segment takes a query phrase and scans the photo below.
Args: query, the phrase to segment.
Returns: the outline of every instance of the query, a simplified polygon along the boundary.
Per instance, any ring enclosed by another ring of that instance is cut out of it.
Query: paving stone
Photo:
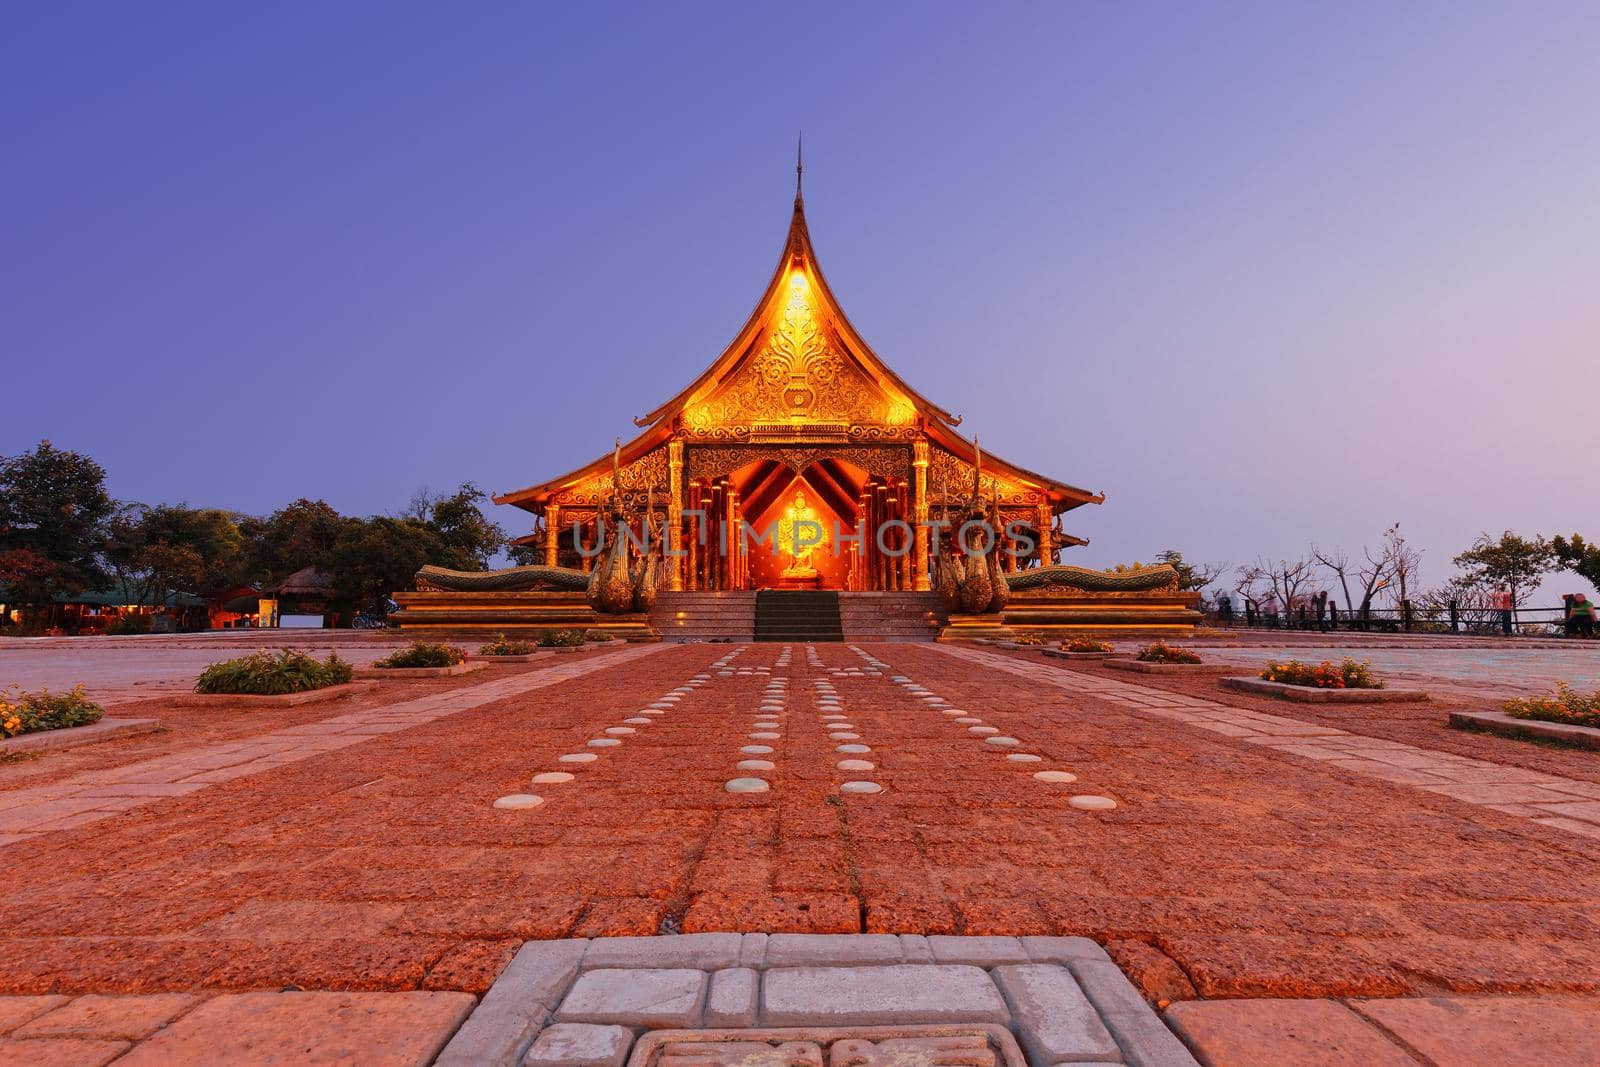
[[[876,765],[870,761],[853,759],[847,759],[838,762],[836,765],[837,769],[848,771],[868,771],[876,769]]]
[[[742,934],[734,933],[697,933],[668,936],[609,937],[593,939],[583,960],[585,969],[612,968],[657,968],[690,967],[707,970],[736,967],[739,963]]]
[[[842,783],[840,787],[841,792],[852,794],[875,794],[883,791],[883,786],[879,783],[861,780],[863,781],[850,781]]]
[[[777,1026],[872,1025],[1007,1021],[1007,1007],[987,974],[978,967],[950,965],[902,965],[831,967],[768,967],[762,982],[762,1017],[764,1024]]]
[[[1014,762],[1025,763],[1038,762],[1043,758],[1034,754],[1020,753],[1010,753],[1005,758]]]
[[[1116,1059],[1119,1055],[1118,1046],[1070,972],[1059,965],[1031,963],[997,967],[992,975],[1011,1008],[1020,1039],[1032,1062],[1053,1064],[1074,1061]]]
[[[1077,781],[1077,776],[1069,772],[1053,770],[1035,772],[1033,776],[1036,780],[1053,783],[1068,783]]]
[[[902,958],[899,938],[892,934],[773,934],[767,942],[765,963],[767,967],[790,967],[812,965],[845,966],[868,964],[900,963]]]
[[[567,763],[586,763],[595,761],[599,758],[597,754],[591,753],[572,753],[562,755],[558,757],[558,762]]]
[[[590,747],[609,747],[621,745],[621,741],[615,738],[597,738],[586,741],[586,745]]]
[[[741,939],[739,962],[741,966],[760,968],[765,964],[768,939],[769,935],[765,933],[744,933]]]
[[[734,793],[748,793],[765,792],[769,790],[769,783],[762,779],[749,777],[742,777],[727,781],[724,787],[727,792]]]
[[[740,761],[736,765],[736,769],[747,771],[770,771],[775,769],[776,764],[769,760],[752,759]]]
[[[0,1033],[5,1033],[49,1011],[67,1003],[69,997],[58,995],[34,995],[30,996],[0,996]]]
[[[633,1031],[621,1026],[574,1023],[556,1023],[542,1031],[522,1061],[525,1067],[622,1067],[633,1041]]]
[[[1140,1067],[1196,1067],[1196,1061],[1182,1043],[1160,1019],[1118,966],[1110,961],[1076,960],[1069,965],[1081,988],[1129,1060]]]
[[[714,1027],[749,1027],[755,1024],[758,987],[758,973],[752,968],[733,968],[714,971],[712,975],[705,1013],[704,1025]]]
[[[743,753],[755,755],[764,755],[772,753],[774,750],[772,746],[762,745],[747,745],[742,747],[738,750]]]
[[[935,963],[934,955],[928,942],[928,938],[923,935],[903,934],[899,936],[903,959],[908,963]]]
[[[440,1055],[433,1067],[466,1067],[479,1064],[514,1065],[546,1017],[574,979],[590,944],[587,939],[565,939],[552,941],[530,941],[523,945]]]
[[[999,936],[959,936],[931,935],[926,940],[937,963],[970,964],[987,968],[1003,964],[1025,964],[1031,960],[1018,938]]]
[[[1244,1067],[1261,1064],[1356,1065],[1363,1067],[1417,1067],[1417,1061],[1389,1040],[1384,1034],[1341,1004],[1328,1000],[1289,1000],[1264,998],[1243,1000],[1185,1001],[1173,1005],[1165,1013],[1168,1021],[1207,1067]],[[1474,1060],[1475,1065],[1494,1061]]]
[[[863,753],[870,752],[871,748],[867,745],[856,743],[847,743],[836,746],[835,751],[841,753]]]
[[[660,968],[656,969],[608,969],[584,970],[554,1013],[559,1022],[578,1021],[655,1028],[696,1026],[700,1021],[707,976],[703,971],[686,968]]]
[[[570,782],[575,779],[575,775],[568,772],[544,772],[533,776],[531,782],[536,785],[549,784],[560,784]]]
[[[1014,747],[1021,744],[1020,740],[1014,737],[1004,736],[992,736],[984,738],[985,743],[998,747]]]
[[[13,1037],[48,1037],[69,1036],[134,1041],[146,1038],[198,1002],[199,998],[184,993],[122,996],[88,995],[76,997],[68,1003],[34,1019],[12,1032]]]
[[[1110,810],[1117,806],[1115,801],[1108,797],[1084,794],[1071,797],[1068,802],[1070,807],[1081,810],[1092,811]]]
[[[1593,998],[1565,997],[1495,997],[1438,997],[1385,1000],[1361,1000],[1350,1002],[1357,1012],[1375,1021],[1440,1067],[1475,1067],[1480,1064],[1538,1064],[1543,1065],[1600,1063],[1600,1003]]]
[[[259,992],[222,995],[207,1001],[130,1050],[118,1063],[119,1067],[177,1067],[183,1065],[306,1063],[308,1049],[314,1049],[318,1062],[372,1065],[420,1065],[429,1063],[470,1012],[475,999],[471,994],[452,992]]]
[[[1087,960],[1101,962],[1112,962],[1101,946],[1091,939],[1082,937],[1036,936],[1025,936],[1020,938],[1021,944],[1034,963],[1065,963],[1078,960]]]
[[[102,1067],[116,1059],[131,1047],[128,1041],[90,1038],[63,1037],[59,1038],[0,1038],[0,1063],[9,1067]]]

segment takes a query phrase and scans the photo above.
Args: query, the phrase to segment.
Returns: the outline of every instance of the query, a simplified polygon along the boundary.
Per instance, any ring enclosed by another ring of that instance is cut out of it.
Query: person
[[[1595,632],[1596,610],[1595,604],[1587,599],[1583,593],[1573,595],[1570,616],[1576,636],[1588,638],[1594,637]]]

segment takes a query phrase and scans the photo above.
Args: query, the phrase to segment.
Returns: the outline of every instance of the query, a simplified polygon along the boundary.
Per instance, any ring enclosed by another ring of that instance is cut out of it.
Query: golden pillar
[[[1038,553],[1041,567],[1047,567],[1054,564],[1053,528],[1053,519],[1049,503],[1037,505],[1036,527],[1038,536]]]
[[[546,506],[544,518],[545,524],[545,565],[553,567],[558,565],[558,549],[560,514],[560,505],[552,503]]]
[[[741,540],[739,531],[738,490],[730,483],[728,494],[729,545],[730,567],[730,580],[729,587],[733,589],[742,589],[745,585],[742,565]]]
[[[927,494],[927,476],[930,459],[929,444],[925,441],[916,441],[913,446],[913,520],[915,543],[914,562],[915,572],[914,587],[918,592],[931,590],[929,558],[929,532],[926,525],[929,517]]]
[[[668,511],[666,523],[668,558],[667,587],[669,591],[681,591],[684,587],[685,559],[681,556],[683,549],[683,532],[682,528],[684,488],[683,484],[684,446],[682,442],[674,441],[668,443],[669,475],[669,486]]]

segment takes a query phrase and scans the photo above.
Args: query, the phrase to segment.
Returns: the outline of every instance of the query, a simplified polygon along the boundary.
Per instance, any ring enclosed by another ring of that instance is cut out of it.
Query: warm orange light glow
[[[808,282],[804,273],[800,269],[796,269],[791,272],[790,279],[790,284],[792,289],[797,292],[804,292],[808,287]]]
[[[892,425],[900,426],[912,423],[915,413],[915,409],[909,401],[902,399],[895,399],[889,406],[887,414],[887,421]]]

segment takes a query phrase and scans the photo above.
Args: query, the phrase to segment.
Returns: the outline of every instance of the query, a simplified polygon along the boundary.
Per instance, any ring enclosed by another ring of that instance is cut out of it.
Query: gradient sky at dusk
[[[983,437],[985,449],[1109,496],[1064,521],[1094,543],[1067,558],[1091,566],[1150,557],[1163,547],[1233,564],[1340,542],[1353,551],[1396,520],[1425,548],[1424,581],[1446,578],[1449,558],[1481,531],[1600,532],[1600,5],[1447,3],[906,5],[88,4],[10,5],[0,17],[0,98],[6,161],[0,168],[0,454],[47,438],[100,459],[119,498],[269,511],[298,496],[322,497],[348,513],[395,512],[420,487],[520,488],[592,459],[717,355],[749,313],[777,260],[790,209],[795,131],[805,129],[807,212],[823,269],[858,329],[905,378]],[[495,509],[513,534],[529,528],[523,512]]]

